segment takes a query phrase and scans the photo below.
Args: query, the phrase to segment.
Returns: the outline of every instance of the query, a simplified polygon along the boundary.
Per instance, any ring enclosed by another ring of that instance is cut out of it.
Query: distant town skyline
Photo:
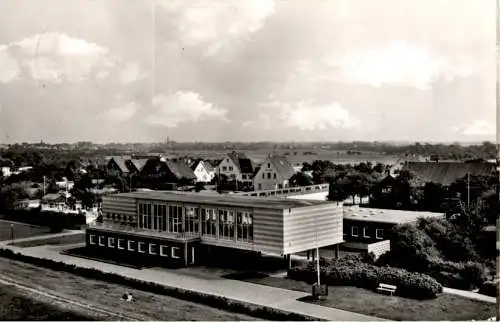
[[[495,86],[495,2],[486,0],[380,0],[373,2],[362,0],[283,1],[265,0],[149,0],[125,2],[117,0],[3,0],[0,15],[0,143],[41,142],[58,143],[84,141],[99,143],[124,142],[160,143],[168,137],[179,142],[335,142],[339,141],[470,142],[494,141],[496,129]]]

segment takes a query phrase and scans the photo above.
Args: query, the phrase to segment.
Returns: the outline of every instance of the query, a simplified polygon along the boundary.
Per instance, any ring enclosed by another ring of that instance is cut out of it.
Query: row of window
[[[252,213],[233,209],[223,209],[192,207],[185,207],[174,205],[159,204],[139,203],[139,228],[160,231],[175,233],[201,234],[209,237],[223,239],[235,240],[245,242],[251,242],[253,239],[253,218]]]
[[[355,226],[351,226],[351,236],[354,237],[360,237],[360,234],[359,227]],[[384,229],[375,229],[375,238],[381,240],[384,238]],[[373,236],[370,236],[369,231],[370,230],[366,227],[363,227],[363,235],[362,237],[366,238],[370,238]],[[347,235],[345,232],[344,235]]]
[[[133,240],[129,240],[118,238],[102,236],[98,236],[90,233],[89,238],[89,242],[91,245],[95,245],[103,247],[112,248],[122,250],[126,250],[132,252],[137,252],[145,254],[154,255],[158,255],[164,257],[168,257],[176,259],[180,259],[180,248],[163,245],[153,244],[155,243],[138,242]]]
[[[271,179],[271,173],[269,171],[267,174],[267,179]],[[262,175],[262,179],[266,179],[266,173],[263,172]],[[273,179],[277,179],[277,174],[275,173],[272,174],[273,175]]]

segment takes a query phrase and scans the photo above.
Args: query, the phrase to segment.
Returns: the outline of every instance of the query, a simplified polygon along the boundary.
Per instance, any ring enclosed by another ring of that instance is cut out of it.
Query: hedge
[[[444,286],[457,289],[470,290],[483,284],[487,277],[485,265],[475,261],[461,262],[446,261],[439,258],[431,257],[427,256],[422,258],[422,265],[416,272],[431,276]],[[379,258],[376,262],[376,266],[391,266],[402,267],[404,263],[400,263],[391,253],[386,253]]]
[[[485,295],[493,297],[497,297],[497,290],[499,283],[500,282],[486,281],[479,289],[479,293]]]
[[[356,259],[346,258],[340,258],[322,262],[320,266],[320,274],[323,281],[329,285],[347,285],[365,288],[374,290],[378,287],[379,283],[385,283],[397,286],[397,294],[401,296],[412,298],[421,299],[435,298],[437,294],[442,292],[442,286],[435,279],[423,274],[409,272],[403,269],[388,267],[381,267],[369,264]],[[307,265],[295,267],[289,270],[288,276],[293,279],[309,282],[313,282],[317,277],[316,268],[314,263],[308,263]]]
[[[245,314],[266,320],[289,321],[289,320],[304,321],[315,321],[319,319],[313,317],[258,305],[229,299],[224,297],[196,292],[192,291],[126,277],[118,274],[104,272],[96,269],[79,267],[73,264],[69,264],[52,260],[24,255],[25,254],[16,253],[9,249],[0,249],[0,256],[7,258],[12,259],[58,271],[62,271],[88,278],[124,285],[139,290],[168,296],[232,312]]]

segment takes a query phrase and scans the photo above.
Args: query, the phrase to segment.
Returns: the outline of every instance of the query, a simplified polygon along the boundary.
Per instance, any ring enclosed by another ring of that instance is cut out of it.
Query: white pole
[[[468,171],[467,176],[467,207],[469,211],[470,208],[470,174]]]
[[[498,176],[499,176],[498,180],[499,188],[498,187],[499,198],[500,200],[500,79],[499,81],[500,73],[500,19],[499,0],[496,0],[496,64],[496,118],[497,116],[496,125],[496,130],[497,158]],[[496,306],[497,311],[496,320],[500,322],[500,302],[497,297],[497,308]],[[497,249],[497,263],[500,262]],[[497,236],[499,228],[498,221],[497,220]],[[499,292],[498,285],[497,287],[497,292]]]
[[[317,270],[317,283],[319,287],[320,284],[320,268],[319,253],[319,249],[317,246],[316,251],[316,256],[317,264],[316,262]]]

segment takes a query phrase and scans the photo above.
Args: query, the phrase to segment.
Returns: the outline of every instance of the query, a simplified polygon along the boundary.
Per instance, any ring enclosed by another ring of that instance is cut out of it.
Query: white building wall
[[[277,172],[272,163],[267,160],[261,165],[260,169],[257,173],[253,180],[254,190],[258,191],[261,190],[270,190],[286,188],[289,185],[288,180],[286,180]]]

